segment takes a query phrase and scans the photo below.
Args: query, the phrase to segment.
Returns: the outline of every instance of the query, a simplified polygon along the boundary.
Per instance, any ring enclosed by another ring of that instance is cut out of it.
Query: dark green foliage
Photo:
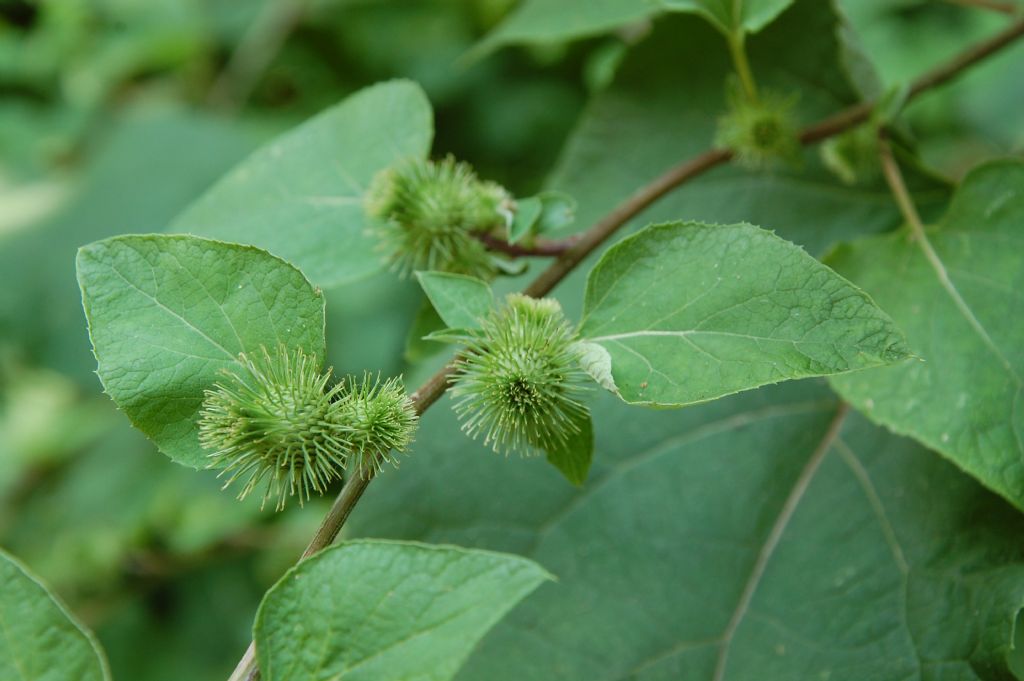
[[[264,680],[574,681],[951,679],[1001,681],[1024,677],[1021,433],[1021,172],[1019,162],[980,163],[1022,151],[1022,43],[1011,44],[941,87],[908,99],[908,82],[1020,19],[1021,0],[974,2],[927,0],[336,0],[44,2],[0,2],[0,564],[0,677],[108,679],[88,630],[96,631],[116,679],[224,681],[255,632]],[[657,196],[540,301],[511,296],[551,261],[517,252],[564,249],[668,169],[718,147],[737,156]],[[798,145],[804,127],[878,97],[932,253],[908,230],[878,165],[877,117],[838,137]],[[372,478],[334,548],[294,567],[343,485]],[[79,269],[106,395],[96,377],[74,274],[75,250],[86,244]],[[453,395],[432,404],[421,386],[444,385]],[[482,446],[547,458],[481,455]],[[455,357],[454,371],[426,381]]]

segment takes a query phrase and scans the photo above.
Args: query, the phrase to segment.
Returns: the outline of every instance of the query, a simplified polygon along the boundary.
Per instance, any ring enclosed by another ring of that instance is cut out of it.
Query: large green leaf
[[[836,269],[866,288],[907,333],[909,344],[921,361],[834,379],[836,389],[872,419],[934,448],[1024,510],[1024,382],[1024,268],[1021,257],[1024,252],[1024,162],[1007,160],[980,167],[965,179],[943,221],[926,232],[938,260],[929,262],[922,247],[906,230],[849,244],[838,249],[828,260]]]
[[[347,680],[398,681],[402,680],[445,681],[453,677],[477,642],[506,612],[550,576],[535,563],[520,557],[454,547],[383,541],[356,541],[329,549],[293,568],[268,592],[260,608],[254,630],[260,670],[267,681],[336,681]]]
[[[4,552],[0,550],[0,678],[16,681],[109,681],[110,677],[105,658],[95,639],[47,589],[22,565]]]
[[[263,147],[229,173],[172,224],[172,231],[192,233],[261,247],[297,265],[316,285],[332,286],[367,276],[383,266],[373,237],[368,231],[363,206],[363,193],[377,171],[404,159],[425,157],[430,147],[433,131],[431,106],[420,88],[410,81],[392,81],[366,88]]]
[[[502,45],[522,43],[543,43],[569,40],[608,32],[625,24],[642,20],[669,11],[697,13],[724,34],[736,34],[759,31],[792,4],[793,0],[524,0],[509,17],[482,41],[476,49],[480,51],[492,49]]]
[[[279,343],[324,358],[324,304],[322,295],[291,265],[254,247],[223,243],[191,236],[149,235],[116,237],[81,248],[76,263],[100,378],[109,394],[137,428],[150,437],[166,455],[180,463],[200,468],[204,459],[195,423],[205,389],[212,386],[220,370],[237,365],[239,353],[275,349]]]
[[[612,375],[618,393],[626,402],[666,406],[681,406],[784,380],[842,373],[889,364],[908,357],[903,336],[868,296],[800,249],[768,232],[749,225],[707,225],[699,223],[670,223],[650,227],[612,247],[589,275],[580,334],[585,341],[603,346],[610,355]]]
[[[417,454],[403,465],[402,474],[376,480],[350,521],[354,533],[480,546],[530,556],[558,575],[558,581],[540,587],[486,637],[457,678],[466,681],[698,681],[826,679],[833,681],[912,679],[1010,680],[1006,664],[1016,615],[1024,603],[1024,518],[995,495],[912,441],[893,436],[851,412],[844,416],[834,397],[816,381],[778,385],[680,411],[632,410],[606,394],[593,406],[597,451],[589,483],[577,491],[550,475],[543,460],[490,457],[459,437],[457,420],[449,413],[432,411],[423,419]]]
[[[610,88],[593,98],[547,185],[576,197],[579,203],[576,224],[579,230],[593,224],[640,187],[673,166],[712,147],[717,118],[726,110],[724,82],[733,69],[722,36],[704,21],[690,16],[667,17],[657,24],[652,35],[628,54]],[[684,219],[727,224],[749,220],[803,246],[818,256],[839,240],[898,227],[901,219],[881,178],[866,175],[853,184],[844,184],[823,166],[814,148],[805,151],[802,164],[754,172],[730,164],[718,167],[674,190],[636,218],[635,225]],[[794,114],[800,124],[812,123],[859,100],[843,65],[843,50],[836,36],[840,22],[830,3],[822,0],[799,0],[776,21],[746,41],[757,80],[764,87],[800,96]],[[924,213],[936,215],[949,197],[946,184],[914,172],[908,180]]]

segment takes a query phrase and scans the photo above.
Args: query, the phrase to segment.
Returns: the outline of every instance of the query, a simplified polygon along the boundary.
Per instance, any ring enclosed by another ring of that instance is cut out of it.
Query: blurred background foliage
[[[394,77],[413,78],[425,88],[436,110],[435,155],[453,153],[522,197],[541,187],[590,97],[608,87],[623,56],[652,31],[651,21],[572,43],[507,48],[482,56],[466,56],[471,47],[512,9],[515,0],[0,0],[0,528],[0,542],[48,580],[103,640],[117,679],[222,679],[249,638],[251,619],[262,593],[298,555],[326,507],[323,501],[276,515],[222,493],[213,474],[182,469],[165,459],[114,410],[95,377],[72,261],[77,246],[116,233],[162,231],[176,213],[258,144],[367,84]],[[1024,149],[1024,96],[1017,58],[992,59],[959,83],[912,103],[906,116],[924,159],[936,173],[954,180],[982,159]],[[901,83],[1003,25],[1004,17],[937,0],[846,0],[842,6],[885,86]],[[387,274],[328,293],[330,360],[338,371],[408,372],[406,339],[421,301],[412,287]]]

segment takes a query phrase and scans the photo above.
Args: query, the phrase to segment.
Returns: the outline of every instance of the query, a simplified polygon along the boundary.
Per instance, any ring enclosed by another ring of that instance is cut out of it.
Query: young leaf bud
[[[416,160],[383,171],[374,178],[365,196],[365,210],[378,223],[375,227],[387,260],[405,276],[414,270],[430,270],[460,273],[487,279],[493,277],[496,271],[495,257],[475,235],[507,226],[513,205],[512,197],[498,184],[480,181],[468,165],[448,157],[439,162]]]
[[[556,301],[548,299],[537,300],[513,293],[508,297],[505,308],[492,314],[478,331],[472,333],[462,354],[458,359],[452,394],[456,400],[455,409],[463,423],[463,430],[473,437],[484,434],[484,443],[499,451],[529,454],[563,445],[580,430],[578,424],[588,410],[578,399],[584,389],[585,375],[578,365],[578,351],[573,343],[575,334]]]
[[[349,376],[344,397],[338,403],[339,409],[331,415],[334,421],[345,428],[350,460],[354,463],[354,469],[362,473],[379,471],[384,463],[398,464],[392,452],[404,452],[412,442],[418,423],[418,416],[400,378],[393,378],[383,382],[367,373],[360,382]]]
[[[755,169],[767,167],[778,162],[792,162],[798,158],[799,146],[798,131],[793,115],[796,98],[765,90],[755,102],[734,85],[730,88],[727,112],[719,119],[715,140],[717,146],[729,149],[735,153],[737,162],[746,167]]]
[[[299,349],[291,350],[280,344],[275,350],[240,355],[241,371],[224,370],[224,379],[206,392],[198,423],[200,444],[210,452],[208,467],[222,469],[221,475],[229,475],[225,488],[238,480],[244,481],[239,498],[244,498],[266,479],[263,503],[276,496],[276,508],[281,511],[289,495],[297,495],[300,504],[314,493],[322,494],[331,482],[342,477],[347,449],[345,429],[338,425],[335,415],[339,404],[335,399],[341,387],[327,388],[330,372],[320,373],[315,359]]]

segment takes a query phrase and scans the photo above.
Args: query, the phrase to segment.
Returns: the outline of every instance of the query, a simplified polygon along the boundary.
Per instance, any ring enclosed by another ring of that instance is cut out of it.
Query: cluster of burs
[[[395,454],[407,450],[415,435],[420,408],[414,396],[407,395],[401,378],[382,379],[378,376],[349,377],[332,384],[331,369],[321,373],[313,357],[281,346],[241,356],[238,369],[225,371],[220,381],[206,392],[199,423],[201,445],[208,451],[210,466],[241,485],[240,499],[261,487],[264,500],[275,499],[279,510],[292,495],[301,503],[346,474],[372,476],[386,463],[398,463]],[[556,301],[511,295],[473,330],[465,330],[451,373],[453,404],[466,433],[498,451],[529,455],[563,445],[578,432],[587,410],[580,400],[586,376],[579,368],[575,347],[576,333]],[[480,180],[469,166],[448,158],[439,161],[411,160],[380,172],[366,193],[365,209],[383,256],[401,276],[425,270],[464,274],[490,281],[510,267],[507,258],[488,249],[482,235],[502,233],[511,222],[517,206],[509,193],[497,184]]]

